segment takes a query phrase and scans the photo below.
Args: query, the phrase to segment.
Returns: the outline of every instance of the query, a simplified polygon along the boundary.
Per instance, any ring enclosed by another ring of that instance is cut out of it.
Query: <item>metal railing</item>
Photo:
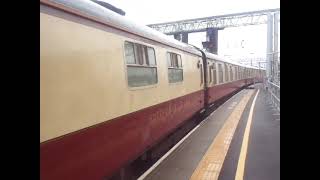
[[[267,91],[268,97],[274,107],[280,112],[280,52],[272,52],[274,53],[270,53],[271,57],[270,62],[270,72],[269,76],[266,80],[265,82],[265,86]]]
[[[270,63],[270,73],[269,80],[272,80],[270,81],[276,84],[280,84],[280,52],[272,52],[274,53],[269,53],[267,54],[271,56]]]
[[[267,81],[266,84],[266,88],[268,96],[269,99],[274,107],[280,112],[280,86],[273,83],[269,81]]]

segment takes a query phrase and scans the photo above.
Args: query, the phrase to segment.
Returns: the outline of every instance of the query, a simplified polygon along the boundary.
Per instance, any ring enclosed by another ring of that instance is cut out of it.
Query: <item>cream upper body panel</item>
[[[158,75],[158,83],[150,87],[132,88],[128,87],[126,72],[126,62],[124,56],[124,42],[128,41],[146,44],[142,42],[95,28],[44,13],[40,13],[40,120],[40,143],[93,125],[154,105],[194,92],[201,90],[204,86],[200,84],[200,72],[196,65],[201,57],[175,49],[170,49],[171,52],[175,52],[181,55],[183,67],[183,82],[174,84],[169,84],[168,79],[168,72],[166,56],[168,49],[163,46],[147,45],[155,49]]]

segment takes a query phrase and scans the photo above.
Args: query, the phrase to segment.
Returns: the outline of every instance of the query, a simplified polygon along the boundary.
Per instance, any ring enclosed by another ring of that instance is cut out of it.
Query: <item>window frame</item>
[[[218,77],[219,75],[218,80],[218,84],[222,84],[225,83],[225,79],[224,78],[225,74],[224,73],[224,69],[223,65],[225,64],[222,63],[217,63],[218,65],[218,69],[217,67],[218,71]],[[223,76],[220,76],[221,75]]]
[[[217,71],[216,62],[212,62],[212,65],[209,67],[212,67],[212,85],[217,85],[218,84],[217,81],[218,83],[217,78]]]
[[[239,80],[238,79],[238,66],[234,66],[235,74],[235,81]]]
[[[124,67],[125,73],[126,85],[129,90],[138,90],[143,89],[156,87],[159,83],[158,67],[156,53],[155,47],[148,44],[136,41],[130,40],[124,40],[123,43],[123,55],[124,63],[125,69]],[[151,68],[155,68],[156,72],[156,83],[152,84],[145,85],[141,86],[131,86],[129,85],[128,72],[128,67],[140,67]],[[135,64],[129,64],[127,63],[126,54],[126,43],[130,43],[133,44],[134,48],[134,56]],[[143,50],[145,59],[144,57],[143,59],[144,61],[142,65],[140,63],[139,65],[139,60],[135,59],[139,56],[137,55],[136,54],[135,48],[136,46],[134,45],[138,45],[142,46],[142,49],[146,48],[147,50],[146,52],[144,51]],[[155,62],[155,65],[150,65],[150,63],[148,57],[148,48],[149,48],[153,49]],[[147,63],[148,60],[149,66]]]
[[[224,74],[225,80],[224,78],[225,83],[229,82],[230,80],[229,73],[230,75],[229,70],[229,65],[226,63],[224,63],[224,67],[225,71],[224,70],[225,76]]]
[[[229,75],[230,73],[229,77],[231,83],[232,82],[234,81],[233,70],[233,66],[230,65],[229,68]]]
[[[166,51],[167,65],[167,71],[168,83],[171,84],[176,84],[183,83],[184,79],[184,72],[182,60],[181,54],[176,53],[171,51]],[[169,73],[169,69],[183,70],[182,71],[182,80],[180,81],[174,82],[170,82]],[[178,62],[172,62],[172,58],[171,60],[172,55],[176,55],[177,61]],[[180,62],[181,66],[179,66],[179,58],[177,57],[180,57]],[[170,59],[170,63],[168,59],[168,57]]]

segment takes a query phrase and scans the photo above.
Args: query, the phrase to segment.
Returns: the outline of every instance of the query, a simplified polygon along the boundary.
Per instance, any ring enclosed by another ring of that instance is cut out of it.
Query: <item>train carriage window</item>
[[[142,45],[138,44],[134,44],[134,50],[136,57],[135,57],[137,62],[139,65],[143,65],[144,59],[145,59],[144,57]]]
[[[238,67],[236,66],[234,67],[235,73],[235,80],[238,80]]]
[[[155,52],[153,48],[143,45],[126,41],[125,44],[125,55],[127,66],[127,75],[128,85],[131,87],[137,87],[151,85],[155,84],[158,82],[157,73],[156,60],[155,56]]]
[[[182,64],[181,55],[175,53],[169,52],[167,52],[168,71],[168,75],[169,83],[174,83],[183,81],[183,71]]]
[[[208,79],[207,77],[208,84],[212,83],[212,67],[209,62],[207,62],[208,66],[207,64],[208,74]]]
[[[228,67],[225,63],[225,82],[228,82],[229,80],[229,73],[228,70],[229,72]]]
[[[169,83],[172,83],[179,82],[183,81],[183,70],[181,69],[177,69],[169,68],[168,71]]]
[[[223,73],[222,64],[218,64],[218,69],[219,79],[219,83],[223,83]]]
[[[241,69],[241,79],[244,79],[244,70],[242,66]]]
[[[244,72],[245,76],[244,78],[247,78],[247,69],[245,67],[245,74]]]
[[[156,65],[155,52],[153,48],[147,47],[147,50],[148,54],[147,52],[149,63],[148,65],[153,65],[151,66]]]
[[[242,68],[242,79],[245,79],[245,68]]]
[[[214,62],[212,65],[213,77],[213,85],[217,84],[216,70],[216,66]]]
[[[236,67],[237,71],[237,80],[241,79],[240,78],[240,67],[238,66]]]
[[[168,67],[171,66],[171,62],[170,53],[167,53],[167,61]]]
[[[182,67],[182,62],[181,57],[182,56],[178,55],[178,67]]]
[[[245,79],[245,68],[243,68],[242,74],[242,78]]]
[[[230,68],[230,81],[233,81],[233,70],[232,72],[233,67],[231,65]]]
[[[156,84],[157,82],[157,69],[155,68],[143,67],[133,66],[127,68],[128,76],[128,83],[130,87],[136,87],[149,85]]]
[[[125,42],[125,50],[126,60],[127,64],[135,64],[135,60],[134,47],[133,43],[127,42]]]
[[[245,69],[244,67],[242,73],[243,71],[243,76],[242,74],[244,80],[245,78]]]

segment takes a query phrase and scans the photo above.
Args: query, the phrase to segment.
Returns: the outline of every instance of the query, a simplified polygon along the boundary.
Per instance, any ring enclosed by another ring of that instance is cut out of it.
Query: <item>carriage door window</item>
[[[129,87],[137,87],[151,85],[155,84],[158,82],[157,75],[157,70],[155,53],[154,48],[143,45],[126,41],[124,46],[125,50],[125,56],[127,67],[127,78]]]
[[[197,64],[197,66],[200,70],[200,85],[204,84],[203,83],[203,68],[201,62],[201,60],[199,60]]]

